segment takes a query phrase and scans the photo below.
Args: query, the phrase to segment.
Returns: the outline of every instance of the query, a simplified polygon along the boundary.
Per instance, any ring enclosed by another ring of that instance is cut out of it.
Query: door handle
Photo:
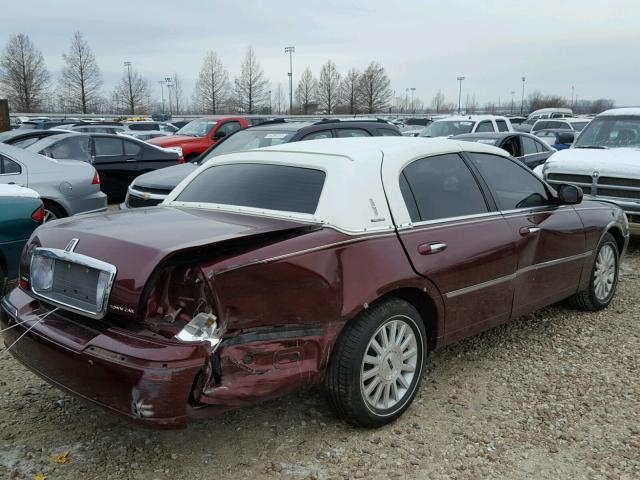
[[[443,242],[434,242],[422,244],[418,246],[418,253],[422,255],[427,255],[437,253],[442,251],[446,249],[447,244]]]
[[[530,226],[526,226],[528,227],[524,227],[520,228],[519,232],[521,236],[526,236],[531,234],[538,233],[541,229],[540,227]]]

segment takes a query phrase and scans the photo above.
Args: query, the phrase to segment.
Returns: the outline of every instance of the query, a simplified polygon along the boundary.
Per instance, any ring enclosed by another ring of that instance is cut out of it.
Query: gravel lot
[[[640,339],[640,241],[635,240],[624,262],[617,297],[608,310],[594,314],[574,311],[560,304],[450,347],[431,356],[422,389],[413,405],[399,421],[379,430],[355,430],[334,418],[320,390],[312,390],[191,424],[185,431],[157,432],[138,429],[62,393],[42,382],[7,355],[0,358],[0,478],[31,478],[40,473],[49,479],[107,479],[316,478],[424,478],[435,479],[524,478],[640,479]],[[69,451],[67,463],[53,464],[50,457]]]

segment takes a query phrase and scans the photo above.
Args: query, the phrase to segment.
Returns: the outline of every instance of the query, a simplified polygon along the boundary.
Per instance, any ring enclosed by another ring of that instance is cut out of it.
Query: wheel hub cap
[[[594,273],[594,289],[597,300],[604,301],[609,297],[614,285],[616,277],[616,262],[615,253],[611,245],[605,244],[600,250],[597,257]]]
[[[406,320],[396,317],[381,326],[369,341],[361,367],[361,389],[368,405],[377,409],[384,410],[394,407],[408,395],[417,371],[418,351],[415,333]]]

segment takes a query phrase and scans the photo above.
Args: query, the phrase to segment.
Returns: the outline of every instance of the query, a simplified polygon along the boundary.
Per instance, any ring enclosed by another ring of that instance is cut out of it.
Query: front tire
[[[619,256],[618,247],[614,237],[607,232],[602,239],[597,249],[595,262],[591,272],[591,277],[588,287],[584,290],[574,295],[568,299],[570,305],[575,308],[590,311],[595,311],[604,309],[611,303],[617,286],[619,273]]]
[[[417,310],[406,301],[394,298],[386,300],[370,307],[347,325],[335,345],[327,377],[327,386],[330,402],[339,416],[353,425],[372,428],[379,427],[395,420],[409,407],[418,390],[425,362],[427,338],[423,322]]]
[[[48,201],[44,201],[43,204],[45,214],[43,223],[61,218],[63,218],[67,216],[65,211],[60,207]]]

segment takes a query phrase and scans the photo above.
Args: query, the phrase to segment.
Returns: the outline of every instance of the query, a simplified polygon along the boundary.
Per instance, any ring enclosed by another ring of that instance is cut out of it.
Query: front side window
[[[219,204],[309,214],[315,213],[325,179],[325,172],[314,169],[280,165],[249,163],[239,163],[213,166],[203,171],[191,181],[177,197],[175,201]]]
[[[489,154],[469,153],[470,158],[474,161],[490,188],[500,209],[507,210],[545,206],[550,203],[547,191],[542,182],[530,171],[506,158]]]
[[[460,156],[456,154],[446,154],[426,158],[415,161],[406,167],[401,174],[400,185],[401,191],[412,221],[425,221],[485,213],[488,209],[485,200],[477,183],[471,172]]]
[[[332,135],[331,130],[323,130],[319,131],[308,134],[301,139],[303,140],[310,140],[321,139],[332,138]]]
[[[102,137],[94,137],[95,155],[98,156],[119,156],[123,154],[123,149],[122,140],[118,138]]]
[[[361,137],[365,137],[372,136],[368,132],[362,129],[336,129],[336,131],[338,138]]]
[[[483,121],[478,124],[476,131],[477,133],[488,132],[494,132],[495,130],[493,125],[491,121]]]
[[[509,131],[506,121],[502,120],[496,120],[497,128],[498,126],[498,131],[501,132]]]
[[[16,162],[0,154],[0,174],[7,174],[5,175],[14,174],[21,174],[21,169],[20,165]]]
[[[537,148],[536,143],[532,138],[524,136],[522,136],[522,141],[523,155],[529,155],[538,153],[538,149]]]

